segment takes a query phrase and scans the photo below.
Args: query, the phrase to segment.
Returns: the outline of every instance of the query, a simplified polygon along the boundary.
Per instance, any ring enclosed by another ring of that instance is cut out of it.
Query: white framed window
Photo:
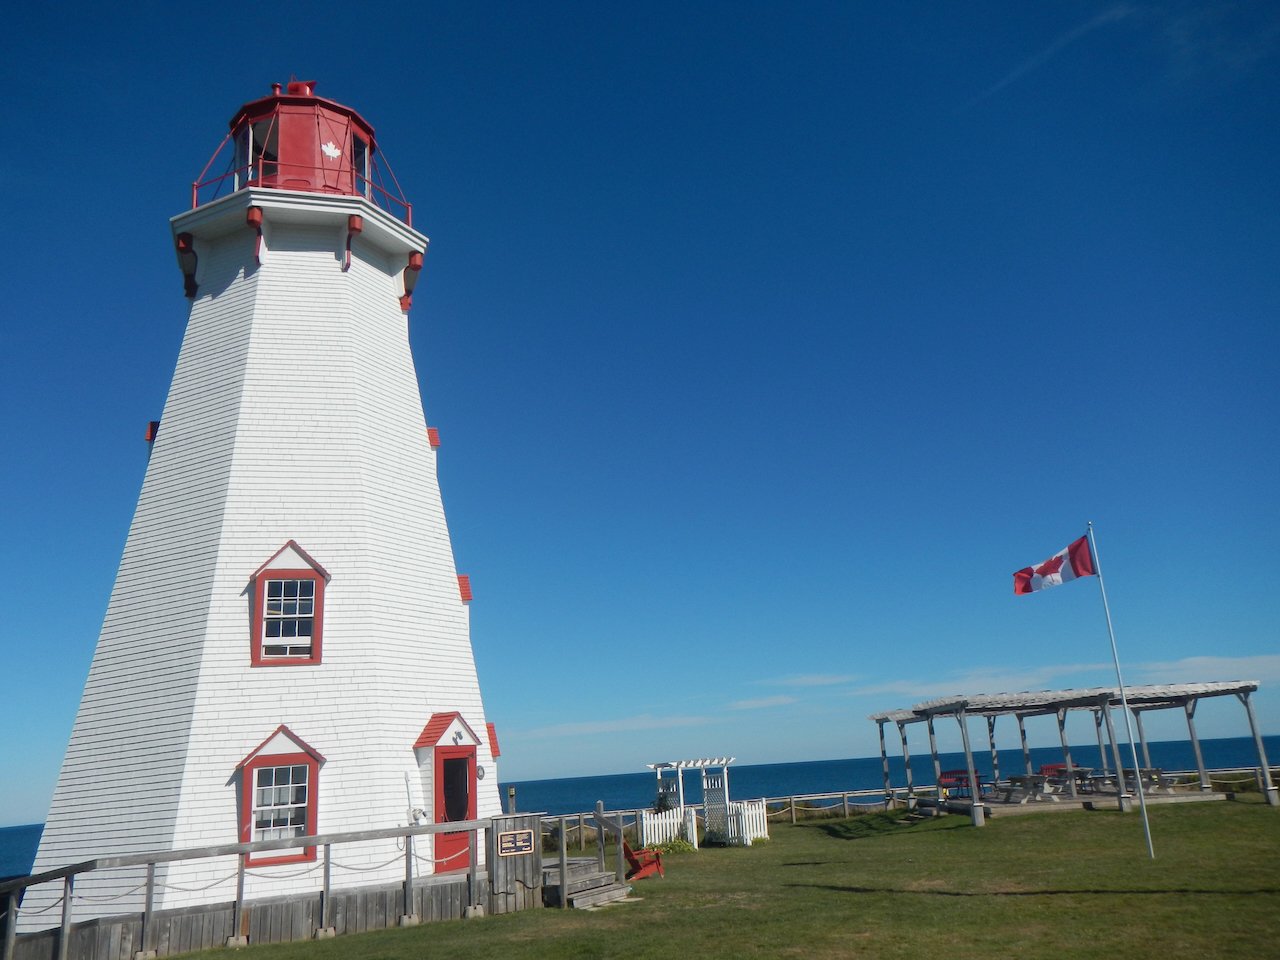
[[[265,596],[263,614],[262,655],[264,659],[277,658],[312,658],[316,603],[316,578],[298,579],[266,579],[264,583]]]
[[[317,832],[319,777],[324,758],[282,724],[237,765],[238,834],[240,842],[247,843],[315,836]],[[316,860],[316,847],[307,847],[249,853],[247,862],[253,866]]]
[[[253,805],[252,816],[253,824],[252,841],[282,839],[308,835],[309,819],[310,767],[305,763],[277,766],[262,766],[254,769]]]
[[[274,667],[321,664],[325,591],[330,575],[294,541],[290,540],[252,574],[250,580],[251,602],[250,618],[251,664],[256,667]]]

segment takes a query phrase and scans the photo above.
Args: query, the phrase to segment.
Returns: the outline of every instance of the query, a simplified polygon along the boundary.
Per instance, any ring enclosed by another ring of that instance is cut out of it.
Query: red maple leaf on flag
[[[1044,577],[1058,573],[1064,562],[1064,556],[1058,554],[1034,569],[1035,574]]]

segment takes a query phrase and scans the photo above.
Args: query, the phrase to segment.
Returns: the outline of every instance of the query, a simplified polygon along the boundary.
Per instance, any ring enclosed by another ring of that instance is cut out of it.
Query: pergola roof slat
[[[986,716],[1010,714],[1026,716],[1055,713],[1059,709],[1098,708],[1104,706],[1118,707],[1121,703],[1120,690],[1115,687],[1090,688],[1015,692],[991,694],[955,695],[925,701],[905,710],[892,710],[870,715],[871,721],[900,723],[926,719],[930,716],[968,714]],[[1204,697],[1247,694],[1258,690],[1259,682],[1250,680],[1175,684],[1127,685],[1124,692],[1129,706],[1135,709],[1158,709],[1177,706]]]

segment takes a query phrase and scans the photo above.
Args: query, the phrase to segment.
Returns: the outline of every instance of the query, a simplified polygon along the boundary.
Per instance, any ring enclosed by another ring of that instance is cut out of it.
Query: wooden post
[[[1133,711],[1142,752],[1144,765],[1149,768],[1153,766],[1151,760],[1148,743],[1145,734],[1142,721],[1142,711],[1138,710]]]
[[[64,880],[64,889],[61,916],[61,922],[56,956],[58,960],[71,960],[70,946],[71,924],[74,881],[74,875],[68,875]]]
[[[795,797],[788,798],[790,811],[790,819],[792,824],[797,823],[797,815]]]
[[[516,796],[517,792],[515,786],[508,786],[508,813],[514,815],[516,812],[516,805],[517,807]]]
[[[1025,724],[1023,715],[1017,713],[1016,718],[1018,726],[1026,775],[1030,776],[1034,775],[1027,737],[1025,729]]]
[[[597,806],[596,830],[597,836],[597,852],[598,870],[604,873],[605,865],[606,837],[602,814],[599,813],[602,809],[602,804],[598,803]]]
[[[967,719],[964,711],[960,710],[956,715],[960,728],[967,769],[971,803],[970,807],[972,824],[977,827],[984,826],[985,820],[983,805],[974,765],[967,725]]]
[[[1277,796],[1277,789],[1272,780],[1269,764],[1256,720],[1255,714],[1247,692],[1237,696],[1245,707],[1251,731],[1258,754],[1260,766],[1260,780],[1259,785],[1269,806],[1277,806],[1280,802]]]
[[[999,759],[994,736],[995,716],[991,715],[986,718],[987,722],[989,746],[992,761],[993,777],[993,783],[1000,783]]]
[[[1129,812],[1131,808],[1131,798],[1127,790],[1127,785],[1123,776],[1122,758],[1116,736],[1109,703],[1103,707],[1108,736],[1112,745],[1113,757],[1117,769],[1118,801],[1120,812]],[[1140,776],[1139,772],[1135,771],[1135,776]]]
[[[317,939],[325,939],[335,936],[336,932],[332,918],[331,889],[331,870],[332,866],[331,851],[331,844],[325,843],[323,847],[324,858],[322,876],[322,885],[319,920],[318,927],[315,934]]]
[[[560,901],[559,905],[562,909],[568,907],[568,865],[566,827],[566,818],[562,816],[559,823],[559,842],[558,846],[559,862],[559,879]],[[578,818],[581,822],[581,814]]]
[[[236,897],[233,913],[232,933],[225,945],[229,947],[239,947],[247,945],[247,918],[244,911],[244,897],[245,873],[247,854],[241,852],[238,856]]]
[[[1200,789],[1204,792],[1212,791],[1212,785],[1204,763],[1202,752],[1194,724],[1194,715],[1198,700],[1193,698],[1185,700],[1183,704],[1194,754],[1200,779]]]
[[[842,794],[842,804],[843,818],[847,819],[849,816],[849,795],[847,791]],[[885,797],[888,804],[892,799],[891,793]]]
[[[17,888],[9,891],[7,899],[7,913],[5,929],[3,953],[3,960],[13,960],[16,941],[16,929],[19,909]]]
[[[885,793],[886,808],[891,805],[892,797],[892,788],[885,736],[884,725],[885,721],[882,719],[877,721],[882,767],[882,771]],[[847,815],[847,796],[846,798],[846,817]]]
[[[905,731],[905,723],[899,722],[897,724],[901,742],[905,777],[907,792],[907,804],[909,809],[915,808],[916,804],[914,791],[913,776],[907,738]]]
[[[464,911],[464,916],[469,918],[484,916],[484,906],[477,902],[478,884],[478,851],[479,847],[478,838],[480,828],[475,828],[468,833],[468,843],[469,861],[467,887],[467,893],[468,905]]]
[[[151,862],[147,864],[146,879],[146,890],[139,942],[139,949],[134,954],[134,960],[148,960],[155,957],[155,952],[150,946],[150,941],[153,937],[153,924],[152,917],[154,906],[155,874],[155,863]]]
[[[399,926],[404,927],[417,925],[421,919],[413,912],[413,835],[406,833],[404,837],[405,845],[405,861],[402,900],[403,898],[403,909],[399,919]]]
[[[580,812],[577,816],[577,845],[580,852],[585,851],[585,814]]]
[[[1060,707],[1057,712],[1057,717],[1061,743],[1063,751],[1065,771],[1069,795],[1074,799],[1077,795],[1074,772],[1074,767],[1065,730],[1066,710]],[[1123,784],[1120,790],[1123,794]]]
[[[941,777],[941,772],[940,761],[937,748],[933,716],[931,715],[926,718],[926,724],[929,740],[934,773],[935,790],[940,794],[940,790],[937,786]]]
[[[625,883],[627,866],[624,851],[624,836],[623,815],[619,810],[616,823],[617,827],[616,860],[615,874],[618,884]]]
[[[1100,759],[1100,766],[1105,774],[1108,762],[1106,758],[1106,750],[1104,745],[1102,727],[1103,729],[1103,718],[1101,708],[1093,708],[1091,711],[1095,725],[1095,733]]]

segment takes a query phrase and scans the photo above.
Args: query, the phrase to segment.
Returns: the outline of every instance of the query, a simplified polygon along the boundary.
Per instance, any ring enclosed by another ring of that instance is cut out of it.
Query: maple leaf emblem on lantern
[[[331,140],[321,145],[321,148],[326,157],[330,159],[337,159],[341,156],[342,150]]]

